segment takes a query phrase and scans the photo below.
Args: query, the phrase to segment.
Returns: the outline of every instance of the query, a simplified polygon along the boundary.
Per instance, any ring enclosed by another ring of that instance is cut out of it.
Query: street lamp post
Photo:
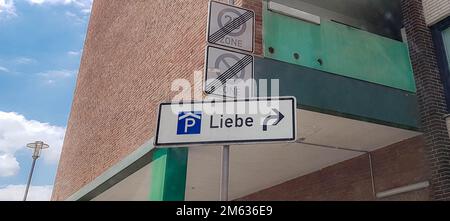
[[[39,157],[42,149],[46,149],[49,148],[49,145],[41,141],[35,141],[37,142],[27,144],[27,147],[34,149],[33,156],[32,154],[32,159],[33,159],[31,168],[24,196],[23,201],[26,201],[29,189],[31,182],[32,177],[36,161]]]

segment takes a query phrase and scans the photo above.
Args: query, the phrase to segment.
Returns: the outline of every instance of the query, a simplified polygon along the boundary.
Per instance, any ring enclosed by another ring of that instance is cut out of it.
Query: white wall
[[[148,201],[151,187],[151,164],[149,164],[137,171],[133,174],[123,180],[110,188],[93,199],[92,201]]]

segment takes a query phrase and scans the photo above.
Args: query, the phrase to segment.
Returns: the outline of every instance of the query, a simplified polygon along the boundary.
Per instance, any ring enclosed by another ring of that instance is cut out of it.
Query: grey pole
[[[230,146],[228,145],[224,145],[222,149],[222,167],[221,176],[220,195],[220,201],[228,201],[228,197],[229,177],[229,158]],[[234,5],[234,0],[228,0],[229,5]],[[225,96],[224,94],[224,98],[225,100]]]
[[[27,184],[24,196],[23,201],[26,201],[29,189],[31,182],[32,177],[35,165],[37,159],[38,158],[33,156],[33,159],[31,168],[27,183]]]
[[[39,157],[41,153],[42,150],[45,149],[49,148],[50,146],[41,141],[35,141],[37,142],[27,144],[26,146],[34,150],[33,152],[32,159],[33,159],[31,168],[26,187],[24,196],[23,201],[26,201],[31,182],[32,177],[34,170],[36,161]]]
[[[230,146],[228,145],[224,145],[222,149],[222,168],[221,177],[220,196],[220,201],[228,201],[228,195],[229,175],[229,156]]]

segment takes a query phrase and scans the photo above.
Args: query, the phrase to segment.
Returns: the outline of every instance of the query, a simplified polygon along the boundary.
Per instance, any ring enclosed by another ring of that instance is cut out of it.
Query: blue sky
[[[16,200],[21,199],[31,163],[31,152],[25,147],[26,143],[41,139],[51,145],[50,149],[43,152],[43,156],[38,161],[29,195],[31,200],[48,200],[56,173],[57,165],[70,110],[74,90],[88,22],[92,0],[0,0],[0,200]]]

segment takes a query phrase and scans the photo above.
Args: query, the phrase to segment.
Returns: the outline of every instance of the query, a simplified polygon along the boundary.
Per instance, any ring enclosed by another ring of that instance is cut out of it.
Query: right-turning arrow
[[[278,125],[281,120],[284,119],[284,115],[276,109],[272,109],[275,113],[275,115],[271,115],[266,118],[263,122],[263,131],[267,131],[267,128],[269,120],[277,119],[276,120],[272,125],[273,126],[274,126]]]

